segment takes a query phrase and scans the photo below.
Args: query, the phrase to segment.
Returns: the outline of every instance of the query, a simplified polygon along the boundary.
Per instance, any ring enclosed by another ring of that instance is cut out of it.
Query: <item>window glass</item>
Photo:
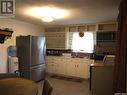
[[[89,53],[93,53],[94,45],[93,32],[84,32],[84,36],[82,37],[79,36],[79,32],[75,32],[73,33],[72,42],[72,47],[71,47],[74,52],[82,52]]]

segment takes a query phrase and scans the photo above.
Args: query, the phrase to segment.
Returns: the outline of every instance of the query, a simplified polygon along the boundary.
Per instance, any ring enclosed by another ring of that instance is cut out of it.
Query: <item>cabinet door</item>
[[[66,64],[65,59],[60,59],[59,62],[59,74],[66,75]]]
[[[50,62],[51,58],[47,57],[46,58],[46,72],[52,72],[50,71],[51,69],[51,60]]]
[[[54,62],[54,58],[52,57],[46,57],[46,72],[51,73],[55,73],[56,72],[56,68],[54,67],[56,67]]]
[[[86,68],[85,64],[79,63],[77,63],[76,66],[76,76],[82,78],[84,78],[86,73],[86,69],[85,71]]]
[[[76,77],[78,77],[88,79],[89,77],[89,65],[93,62],[90,60],[84,60],[80,59],[82,60],[78,60],[76,64]]]
[[[67,70],[66,74],[69,76],[75,76],[75,63],[74,65],[73,60],[69,59],[66,61],[66,72]]]
[[[64,74],[65,70],[64,66],[65,68],[64,63],[64,62],[62,58],[58,57],[54,57],[52,60],[52,66],[51,67],[52,73],[57,74]]]
[[[47,43],[47,48],[65,48],[66,45],[65,40],[65,32],[47,32],[46,35],[46,43],[47,41],[46,45]]]
[[[88,62],[83,60],[83,61],[79,59],[73,59],[73,60],[66,62],[66,67],[67,65],[66,69],[67,67],[67,75],[81,78],[85,78],[88,79],[89,71],[88,65],[89,61]]]
[[[53,68],[52,66],[53,70],[53,74],[59,74],[59,64],[57,63],[53,63]]]
[[[80,77],[81,68],[80,70],[79,68],[80,64],[80,60],[76,58],[77,59],[73,59],[72,63],[73,62],[72,64],[74,65],[74,75],[72,75],[76,77]]]
[[[59,74],[59,64],[57,58],[58,57],[53,57],[52,62],[52,73],[57,74]]]
[[[55,67],[54,63],[47,63],[46,66],[46,72],[50,73],[54,73],[56,70],[55,71]]]
[[[77,65],[77,69],[75,70],[77,70],[76,74],[78,77],[88,79],[89,77],[89,71],[88,64],[82,63],[81,63]]]
[[[66,68],[65,59],[57,57],[48,57],[47,59],[46,57],[46,62],[47,70],[46,71],[50,73],[59,74],[64,74],[65,76],[66,72],[66,70],[65,66]]]
[[[60,60],[60,59],[56,57],[55,59],[54,57],[54,60],[55,72],[53,73],[58,74],[59,74],[60,70],[60,62],[59,64]]]

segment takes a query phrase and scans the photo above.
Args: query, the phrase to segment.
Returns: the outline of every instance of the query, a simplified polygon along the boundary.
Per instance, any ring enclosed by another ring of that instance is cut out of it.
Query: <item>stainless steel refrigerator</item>
[[[17,55],[19,59],[19,68],[20,76],[24,78],[30,79],[34,81],[38,81],[44,79],[45,77],[45,60],[46,50],[45,37],[36,36],[32,36],[28,35],[30,36],[20,36],[16,37],[17,54]]]

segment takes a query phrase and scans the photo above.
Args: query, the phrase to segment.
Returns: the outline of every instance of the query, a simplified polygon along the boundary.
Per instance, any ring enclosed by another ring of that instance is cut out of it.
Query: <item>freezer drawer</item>
[[[35,66],[31,67],[30,70],[30,79],[36,82],[37,81],[39,81],[45,78],[45,64],[41,64],[43,65]]]

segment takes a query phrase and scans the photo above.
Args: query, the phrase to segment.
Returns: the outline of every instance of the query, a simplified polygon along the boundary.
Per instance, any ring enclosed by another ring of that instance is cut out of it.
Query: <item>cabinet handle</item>
[[[75,67],[78,67],[78,65],[75,65]]]

